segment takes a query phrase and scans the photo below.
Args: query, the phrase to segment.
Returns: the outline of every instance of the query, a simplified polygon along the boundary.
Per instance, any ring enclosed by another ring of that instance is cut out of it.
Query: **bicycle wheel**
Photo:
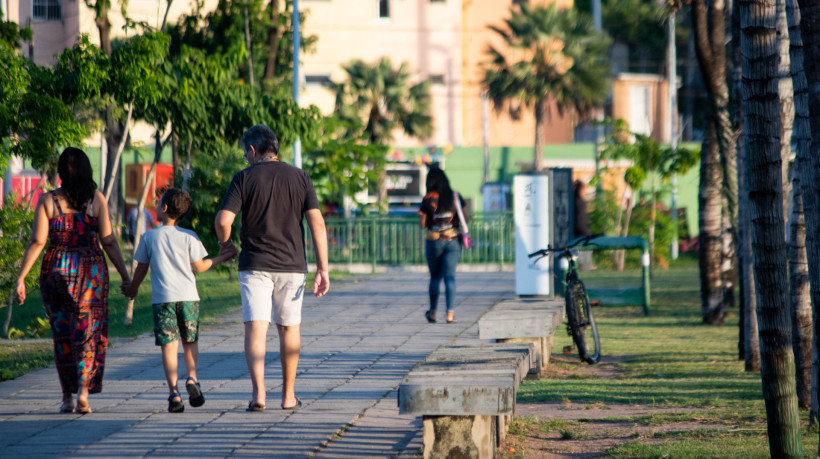
[[[579,357],[584,361],[590,364],[594,364],[600,360],[600,346],[599,337],[596,324],[590,307],[588,297],[583,284],[580,280],[573,281],[567,286],[566,295],[566,309],[569,326],[573,339],[578,349]]]

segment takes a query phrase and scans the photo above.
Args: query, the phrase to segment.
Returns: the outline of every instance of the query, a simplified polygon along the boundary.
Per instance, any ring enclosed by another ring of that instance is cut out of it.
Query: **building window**
[[[379,0],[379,18],[390,18],[390,15],[389,0]]]
[[[333,83],[329,75],[325,74],[305,74],[305,82],[306,86],[316,86],[331,87]]]
[[[60,0],[33,0],[33,18],[36,20],[61,20],[61,7]]]
[[[445,83],[443,74],[433,74],[429,75],[429,81],[433,84],[438,85],[442,85]]]
[[[430,3],[444,3],[447,1],[445,0],[430,0]]]

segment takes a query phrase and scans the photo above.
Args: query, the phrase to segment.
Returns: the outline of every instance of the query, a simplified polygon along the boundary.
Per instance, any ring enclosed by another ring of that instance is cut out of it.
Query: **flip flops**
[[[92,413],[92,410],[88,403],[77,400],[77,405],[74,412],[78,414],[87,414]]]
[[[297,396],[297,403],[294,405],[290,407],[286,407],[282,406],[282,409],[285,410],[298,411],[302,406],[302,401]]]
[[[174,401],[174,398],[181,397],[180,392],[173,392],[168,398],[169,405],[168,406],[168,412],[173,413],[179,413],[183,412],[185,407],[183,401]]]
[[[199,382],[193,378],[189,377],[186,382],[186,389],[189,395],[189,402],[192,407],[198,407],[202,406],[205,402],[205,398],[201,390]]]
[[[266,407],[264,404],[260,404],[252,401],[250,401],[247,408],[246,407],[246,411],[256,411],[258,412],[265,411]]]

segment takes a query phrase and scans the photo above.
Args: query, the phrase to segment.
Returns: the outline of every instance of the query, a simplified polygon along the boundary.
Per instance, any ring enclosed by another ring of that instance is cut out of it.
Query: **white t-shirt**
[[[177,226],[161,226],[145,233],[142,237],[133,258],[140,263],[149,264],[152,286],[152,304],[166,303],[184,301],[199,301],[195,278],[191,264],[206,257],[207,251],[202,243],[194,232]]]

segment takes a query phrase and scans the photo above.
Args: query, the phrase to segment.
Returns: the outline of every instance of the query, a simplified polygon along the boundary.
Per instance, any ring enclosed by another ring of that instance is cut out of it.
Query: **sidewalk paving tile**
[[[4,457],[50,458],[59,457],[183,458],[188,457],[317,457],[322,458],[417,457],[421,447],[421,418],[398,414],[396,389],[410,368],[442,345],[478,343],[477,319],[497,302],[513,296],[513,272],[459,273],[455,312],[459,323],[446,325],[442,294],[438,312],[440,323],[428,324],[422,315],[427,308],[427,274],[395,272],[339,283],[321,300],[308,295],[303,304],[302,349],[295,390],[304,403],[299,411],[279,410],[281,380],[276,328],[269,329],[266,362],[267,411],[251,413],[244,411],[252,392],[243,350],[244,330],[239,310],[201,327],[198,374],[207,402],[202,408],[190,408],[184,388],[184,365],[180,364],[180,387],[186,408],[184,413],[166,413],[168,393],[158,350],[151,334],[112,340],[107,357],[103,392],[90,397],[94,413],[83,416],[57,413],[61,396],[54,367],[34,371],[15,380],[0,383],[0,448]]]

